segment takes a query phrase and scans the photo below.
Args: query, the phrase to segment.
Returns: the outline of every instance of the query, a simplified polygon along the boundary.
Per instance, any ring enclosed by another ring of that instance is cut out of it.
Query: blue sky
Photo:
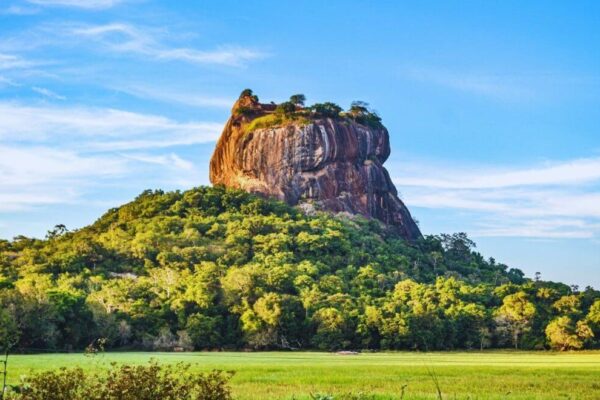
[[[309,102],[333,101],[345,107],[353,100],[367,100],[381,115],[391,134],[392,154],[386,165],[402,196],[426,233],[467,231],[483,254],[524,270],[530,276],[539,270],[544,278],[600,288],[600,2],[501,2],[225,1],[220,2],[119,0],[0,0],[0,237],[7,238],[20,234],[42,237],[56,223],[75,229],[92,222],[108,208],[124,203],[146,188],[183,189],[208,183],[208,159],[233,102],[243,88],[252,88],[263,101],[280,101],[297,92],[305,93]]]

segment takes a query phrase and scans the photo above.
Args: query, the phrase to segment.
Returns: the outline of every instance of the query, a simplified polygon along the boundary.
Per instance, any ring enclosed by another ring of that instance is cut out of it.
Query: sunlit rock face
[[[315,209],[333,212],[346,212],[380,220],[408,240],[414,240],[422,235],[406,207],[400,199],[387,171],[382,165],[390,155],[389,135],[385,127],[374,127],[362,125],[347,119],[311,119],[285,125],[247,131],[248,124],[254,119],[272,112],[274,106],[261,104],[249,97],[243,97],[237,102],[218,142],[210,163],[210,182],[260,194],[286,201],[289,205],[301,205],[303,209]],[[244,108],[244,116],[237,111]]]

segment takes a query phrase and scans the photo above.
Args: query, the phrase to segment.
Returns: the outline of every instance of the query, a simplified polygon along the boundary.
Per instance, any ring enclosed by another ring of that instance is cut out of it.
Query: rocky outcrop
[[[389,134],[383,125],[368,126],[357,123],[348,118],[305,118],[277,125],[249,130],[254,119],[273,113],[274,106],[261,104],[251,96],[243,96],[237,102],[218,142],[210,163],[210,179],[213,184],[219,184],[261,194],[283,200],[290,204],[334,212],[346,212],[376,218],[389,226],[406,239],[413,240],[422,235],[406,207],[400,199],[387,171],[383,166],[390,153]]]

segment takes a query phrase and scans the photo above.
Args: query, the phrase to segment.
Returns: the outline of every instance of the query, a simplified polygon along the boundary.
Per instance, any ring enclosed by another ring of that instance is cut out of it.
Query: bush
[[[252,97],[255,102],[257,102],[259,101],[258,96],[255,95],[251,89],[244,89],[241,93],[239,97],[239,98],[246,97]]]
[[[361,124],[370,126],[375,127],[382,127],[381,119],[375,111],[371,110],[368,103],[361,101],[354,101],[351,105],[350,109],[347,114],[351,118],[357,122]]]
[[[295,94],[291,96],[289,102],[299,106],[304,106],[306,99],[305,95],[303,94]]]
[[[245,131],[248,133],[258,129],[273,128],[284,126],[293,123],[299,126],[304,125],[310,123],[310,120],[301,115],[293,114],[273,113],[275,114],[268,114],[260,117],[253,120],[246,126]]]
[[[342,108],[336,104],[331,102],[327,102],[323,103],[316,103],[311,106],[310,109],[311,112],[319,116],[327,118],[337,118],[340,116],[340,112],[342,112]]]
[[[82,369],[78,367],[69,369],[63,368],[56,371],[48,371],[37,374],[25,379],[20,387],[13,388],[13,391],[8,391],[8,399],[31,400],[62,400],[85,399],[91,399],[88,392],[88,383],[85,375]]]
[[[288,102],[284,102],[276,106],[275,112],[278,114],[289,115],[295,112],[296,110],[296,106],[293,102],[289,101]]]
[[[233,373],[214,370],[208,373],[190,373],[190,364],[160,365],[155,361],[150,361],[149,365],[140,365],[136,366],[112,364],[112,369],[106,374],[97,374],[86,376],[81,368],[63,368],[57,371],[43,372],[24,379],[21,386],[8,393],[7,399],[14,400],[228,400],[232,398],[228,383]]]

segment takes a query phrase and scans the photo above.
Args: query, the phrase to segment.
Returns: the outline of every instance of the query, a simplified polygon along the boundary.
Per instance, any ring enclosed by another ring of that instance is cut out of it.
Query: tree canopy
[[[484,258],[465,234],[427,236],[414,243],[405,242],[376,221],[357,217],[337,217],[322,213],[310,217],[281,202],[263,199],[244,192],[217,187],[201,187],[183,192],[144,191],[131,203],[110,210],[92,225],[73,231],[60,224],[43,240],[20,236],[10,241],[0,241],[0,339],[5,345],[23,349],[81,350],[93,341],[104,337],[108,348],[186,349],[252,348],[257,349],[442,349],[500,347],[575,349],[597,347],[600,343],[600,293],[590,288],[577,292],[565,284],[526,279],[520,270]]]

